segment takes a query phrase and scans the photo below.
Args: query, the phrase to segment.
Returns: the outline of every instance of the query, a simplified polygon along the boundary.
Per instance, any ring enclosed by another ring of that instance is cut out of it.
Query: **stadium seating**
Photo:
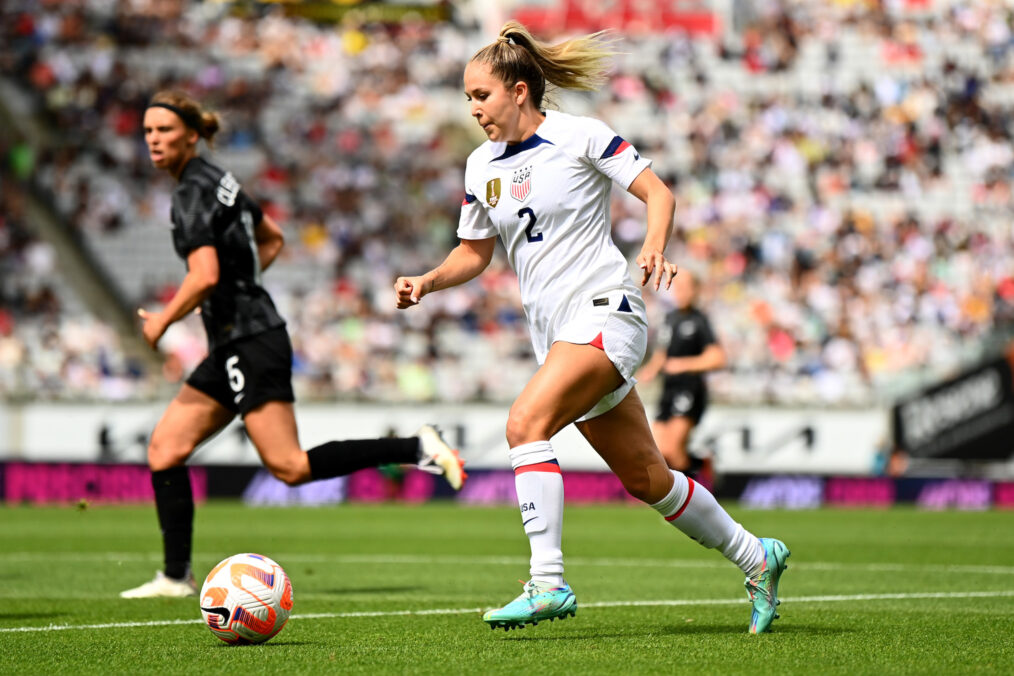
[[[675,190],[678,202],[672,258],[703,276],[702,300],[733,360],[729,369],[712,377],[715,398],[725,401],[866,405],[887,400],[982,354],[1010,325],[1014,303],[1010,178],[1014,163],[1009,122],[1014,93],[1010,9],[990,4],[937,1],[931,14],[919,3],[889,3],[887,11],[849,2],[776,3],[737,36],[651,35],[622,43],[615,75],[595,96],[559,96],[561,109],[600,116],[637,146]],[[409,313],[395,312],[391,284],[395,276],[434,266],[453,245],[465,156],[482,138],[468,118],[459,78],[467,57],[488,40],[460,20],[436,25],[408,19],[400,25],[319,25],[273,13],[256,22],[232,16],[221,3],[15,2],[0,8],[0,61],[50,139],[27,176],[7,169],[0,184],[6,204],[14,204],[17,181],[35,181],[85,239],[133,303],[163,303],[183,273],[166,229],[171,184],[148,168],[139,126],[146,95],[165,85],[183,87],[226,115],[227,128],[213,153],[284,226],[289,246],[265,280],[288,321],[295,345],[297,394],[305,398],[393,400],[511,400],[534,369],[514,279],[499,254],[492,271],[460,289],[433,296]],[[0,393],[16,397],[148,397],[197,363],[204,347],[199,322],[188,320],[167,333],[163,347],[173,355],[165,374],[132,373],[105,327],[87,318],[13,205],[0,216]],[[643,235],[643,212],[636,200],[616,190],[613,210],[615,239],[632,258]],[[649,294],[656,323],[669,299]],[[12,141],[1,148],[11,158],[24,149]],[[32,299],[42,287],[50,290],[45,304]],[[13,281],[37,278],[36,288]]]

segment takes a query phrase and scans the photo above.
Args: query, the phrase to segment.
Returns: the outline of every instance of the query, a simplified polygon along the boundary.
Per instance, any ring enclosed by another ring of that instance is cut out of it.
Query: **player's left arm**
[[[724,349],[718,343],[712,343],[705,347],[700,355],[679,357],[671,357],[667,359],[663,368],[664,372],[671,375],[680,373],[697,372],[702,373],[723,369],[727,364],[727,358]]]
[[[197,307],[211,294],[219,279],[219,262],[216,250],[213,246],[200,246],[189,253],[187,257],[187,273],[176,292],[161,312],[149,312],[143,308],[138,310],[138,314],[144,322],[142,329],[145,340],[154,350],[159,340],[170,325],[182,318]]]
[[[255,242],[257,247],[261,270],[266,270],[275,260],[284,246],[284,236],[280,227],[269,215],[264,214],[254,232]]]
[[[664,251],[672,233],[675,204],[675,200],[671,191],[659,177],[649,168],[644,168],[626,190],[646,204],[647,210],[647,232],[643,246],[636,259],[636,264],[643,270],[642,287],[655,275],[654,289],[658,290],[663,282],[668,290],[677,271],[677,265],[666,260]]]

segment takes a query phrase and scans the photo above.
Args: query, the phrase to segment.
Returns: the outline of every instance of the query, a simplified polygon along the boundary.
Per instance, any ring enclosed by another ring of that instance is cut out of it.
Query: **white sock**
[[[559,586],[563,584],[562,524],[564,498],[562,474],[549,441],[538,441],[511,448],[510,455],[515,473],[515,484],[524,529],[529,538],[531,550],[530,569],[531,579]]]
[[[718,503],[708,490],[680,472],[673,470],[674,486],[667,496],[652,506],[677,528],[705,547],[718,549],[728,559],[739,567],[748,576],[759,570],[764,560],[764,552],[758,538],[749,532],[733,519]]]

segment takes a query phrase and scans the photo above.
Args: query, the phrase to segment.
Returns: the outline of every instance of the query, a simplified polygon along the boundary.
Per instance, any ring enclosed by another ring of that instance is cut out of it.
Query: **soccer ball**
[[[206,578],[200,594],[200,606],[204,621],[216,637],[229,644],[253,644],[265,642],[279,632],[287,622],[293,605],[292,584],[283,569],[271,559],[258,554],[244,553],[228,557],[213,568]]]

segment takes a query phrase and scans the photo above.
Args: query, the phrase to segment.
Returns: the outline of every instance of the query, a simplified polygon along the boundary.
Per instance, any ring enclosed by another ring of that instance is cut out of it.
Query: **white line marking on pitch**
[[[521,565],[527,567],[530,561],[525,557],[489,556],[449,556],[346,554],[294,554],[275,557],[287,563],[373,564],[384,565],[418,564],[477,565]],[[896,572],[932,572],[966,574],[1014,575],[1014,566],[959,564],[922,564],[813,562],[793,560],[793,567],[798,570],[831,571]],[[96,561],[117,563],[161,561],[161,555],[156,553],[117,552],[95,553],[65,552],[13,552],[0,555],[0,564],[49,560]],[[586,566],[644,568],[658,567],[667,568],[710,569],[727,568],[730,564],[721,560],[603,558],[570,557],[567,565]]]
[[[784,603],[816,603],[887,600],[952,599],[1014,597],[1014,590],[991,591],[896,593],[843,595],[825,595],[782,598]],[[202,619],[186,620],[164,620],[77,625],[54,625],[31,627],[18,627],[0,628],[0,633],[14,633],[149,627],[197,624],[204,624]],[[483,612],[481,608],[463,608],[459,609],[436,609],[381,611],[367,611],[336,613],[313,613],[292,615],[292,619],[320,619],[471,614]],[[580,604],[581,608],[649,607],[699,606],[708,605],[744,605],[745,599],[681,599],[676,600],[612,601],[595,602]]]

